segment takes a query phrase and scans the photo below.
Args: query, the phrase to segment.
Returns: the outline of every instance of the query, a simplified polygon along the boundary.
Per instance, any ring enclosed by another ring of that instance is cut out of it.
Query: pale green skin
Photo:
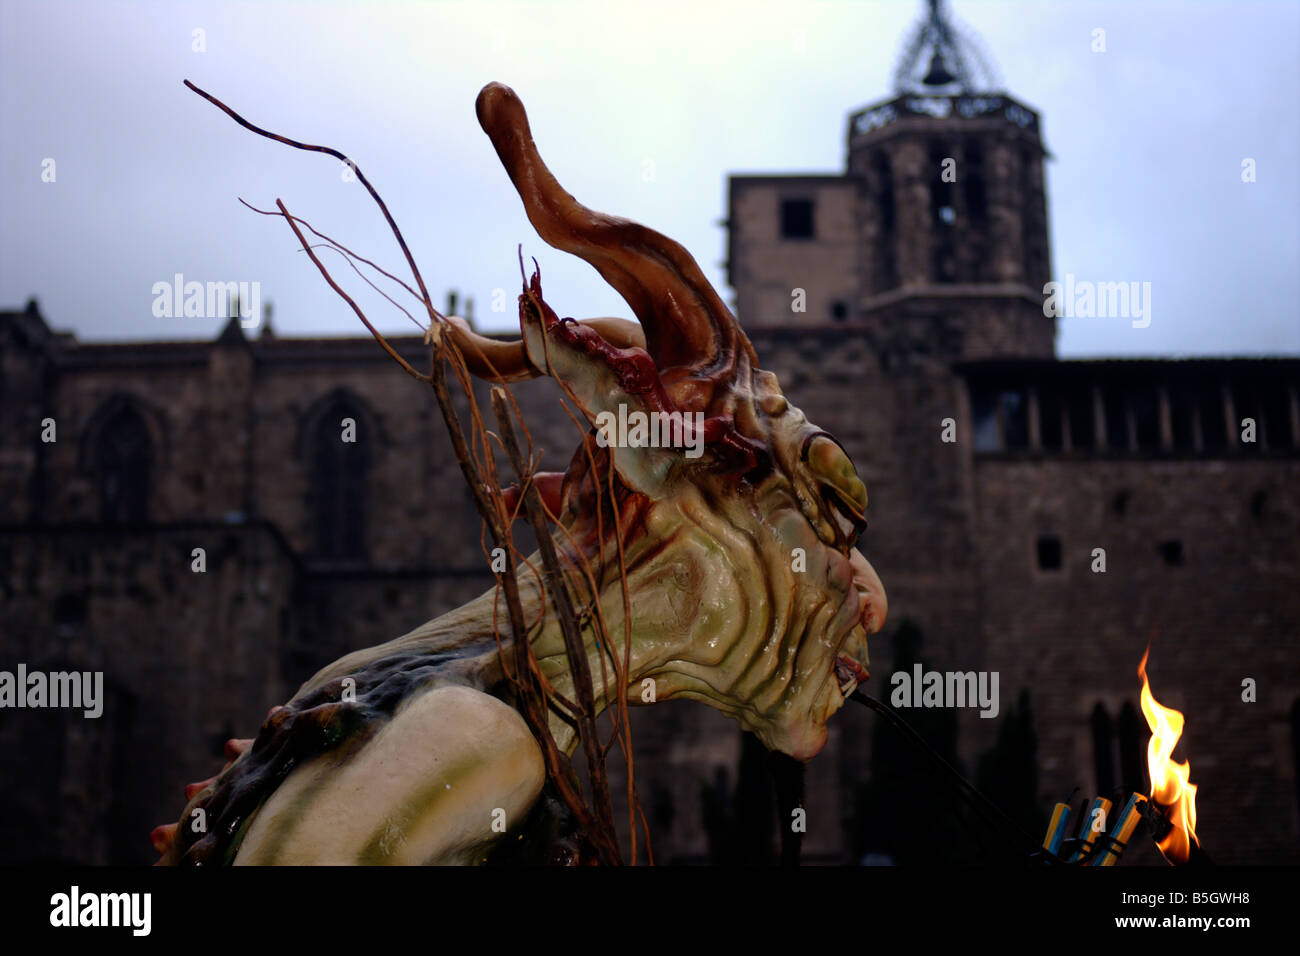
[[[561,188],[537,154],[520,101],[508,87],[491,83],[480,92],[475,108],[542,239],[588,260],[633,308],[642,325],[615,319],[589,320],[595,343],[546,318],[537,277],[521,297],[522,343],[501,343],[474,336],[462,322],[436,323],[430,333],[438,349],[448,337],[475,373],[504,383],[545,373],[560,383],[591,423],[603,412],[653,413],[661,407],[703,411],[735,432],[692,460],[681,449],[615,446],[609,450],[611,466],[635,506],[620,513],[631,627],[626,628],[617,536],[578,504],[593,478],[576,471],[553,538],[580,608],[593,590],[608,631],[603,653],[630,659],[621,687],[611,657],[603,661],[590,615],[582,633],[599,711],[622,696],[633,705],[682,698],[704,701],[756,734],[766,746],[806,762],[823,749],[827,720],[845,702],[835,660],[848,659],[844,690],[851,692],[867,663],[867,636],[883,626],[888,605],[879,579],[853,542],[864,523],[868,496],[845,452],[784,399],[775,376],[759,369],[750,343],[686,250],[650,229],[586,209]],[[505,691],[499,655],[513,660],[506,606],[494,591],[390,643],[348,655],[311,678],[295,696],[304,723],[268,721],[262,764],[255,745],[190,802],[178,825],[183,830],[209,797],[248,796],[223,827],[206,834],[211,847],[238,847],[235,863],[477,863],[538,804],[546,780],[541,749]],[[321,727],[363,713],[362,706],[332,696],[338,678],[381,672],[380,661],[411,678],[383,718],[304,756],[277,785],[269,773],[278,728],[298,744],[322,740]],[[528,636],[543,672],[560,696],[577,699],[558,622],[532,574],[521,570],[519,583]],[[621,387],[615,364],[656,368],[665,398],[656,408]],[[735,437],[770,460],[771,468],[736,472]],[[566,754],[578,743],[569,725],[553,715],[549,731]],[[186,850],[174,839],[162,862],[178,862]],[[593,589],[578,571],[584,557],[594,576]],[[406,669],[412,651],[428,666]]]
[[[771,373],[754,370],[752,404],[778,466],[760,485],[743,493],[735,482],[672,449],[614,448],[614,462],[623,481],[651,499],[641,530],[624,541],[632,624],[629,679],[620,692],[610,659],[602,665],[591,626],[583,631],[599,710],[622,691],[631,705],[681,698],[700,700],[735,719],[770,748],[807,761],[824,747],[827,720],[845,701],[832,666],[839,650],[867,664],[866,636],[884,624],[884,588],[860,551],[837,547],[826,503],[814,493],[818,481],[857,482],[847,458],[836,448],[819,457],[833,462],[815,473],[799,456],[803,440],[817,430],[781,396]],[[546,782],[541,751],[518,711],[482,690],[500,675],[497,651],[493,649],[449,664],[450,679],[411,696],[377,735],[355,748],[342,747],[296,768],[255,814],[237,853],[236,864],[469,863],[482,861],[495,842],[527,815]],[[298,697],[398,650],[442,651],[492,639],[494,603],[501,632],[509,634],[504,601],[494,590],[392,642],[348,655],[307,681]],[[589,413],[640,400],[621,392],[609,371],[540,339],[538,330],[525,328],[525,340],[543,368],[568,383]],[[561,695],[575,698],[558,620],[549,612],[531,639],[542,670]],[[613,651],[623,654],[625,645],[623,594],[613,536],[606,542],[599,596]],[[534,620],[541,596],[533,576],[520,571],[525,620]],[[570,726],[553,716],[550,730],[560,748],[570,754],[577,743]],[[563,521],[576,532],[586,519],[570,512]],[[559,530],[553,537],[563,554],[570,544]]]

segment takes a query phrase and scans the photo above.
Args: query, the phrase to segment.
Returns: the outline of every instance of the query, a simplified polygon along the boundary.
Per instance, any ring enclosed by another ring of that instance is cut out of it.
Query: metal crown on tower
[[[986,57],[981,53],[975,41],[958,30],[946,15],[943,0],[927,0],[928,12],[916,25],[908,36],[894,73],[894,88],[897,93],[975,93],[996,91],[998,80]]]

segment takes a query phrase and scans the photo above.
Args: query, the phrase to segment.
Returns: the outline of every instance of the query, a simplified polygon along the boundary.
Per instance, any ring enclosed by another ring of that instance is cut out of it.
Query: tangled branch
[[[591,675],[580,632],[579,619],[590,616],[601,654],[603,688],[606,654],[613,656],[618,701],[611,711],[614,733],[627,759],[629,814],[638,813],[627,714],[626,687],[631,640],[630,609],[621,532],[615,522],[624,602],[624,654],[621,662],[613,655],[592,572],[579,549],[564,549],[581,556],[580,578],[585,578],[591,593],[581,615],[575,607],[547,520],[566,532],[555,514],[548,513],[536,486],[532,441],[513,396],[507,388],[494,387],[490,396],[501,439],[521,491],[514,509],[506,505],[489,436],[478,407],[465,358],[447,330],[449,320],[435,309],[421,273],[392,214],[361,169],[343,153],[333,148],[299,142],[254,125],[219,100],[186,80],[185,86],[224,112],[241,126],[261,136],[297,149],[327,154],[348,165],[380,209],[405,259],[416,288],[291,215],[280,198],[276,200],[277,213],[245,204],[256,213],[284,217],[304,251],[330,287],[349,306],[378,343],[405,372],[433,390],[461,470],[493,546],[506,555],[506,571],[497,574],[499,593],[504,595],[512,640],[509,661],[494,618],[499,657],[520,711],[542,753],[548,778],[604,864],[622,863],[604,760],[608,747],[602,747],[596,725],[596,708]],[[300,229],[301,225],[342,255],[358,274],[398,309],[402,307],[372,284],[355,265],[358,260],[395,282],[423,304],[429,318],[425,341],[431,346],[431,369],[426,375],[413,368],[377,330],[354,299],[336,282]],[[525,621],[518,579],[519,564],[529,562],[515,549],[510,529],[521,505],[539,542],[543,588],[557,614],[564,641],[576,702],[559,694],[541,672],[529,637],[542,623]],[[592,796],[589,803],[551,732],[549,718],[552,711],[575,727],[586,761]],[[467,435],[446,383],[449,364],[467,401],[471,428]],[[521,448],[511,421],[512,413],[523,429],[525,448]],[[632,863],[637,857],[636,827],[631,827]],[[601,514],[603,489],[596,482],[597,512]],[[481,352],[476,359],[491,370],[491,363]],[[613,497],[612,470],[608,492]]]

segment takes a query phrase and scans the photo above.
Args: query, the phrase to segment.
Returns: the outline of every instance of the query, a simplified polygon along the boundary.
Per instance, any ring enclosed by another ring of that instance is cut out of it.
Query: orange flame
[[[1195,833],[1196,819],[1195,798],[1197,787],[1190,782],[1190,762],[1176,763],[1170,757],[1184,729],[1184,717],[1181,712],[1160,705],[1152,695],[1146,672],[1149,645],[1136,672],[1142,680],[1141,707],[1152,734],[1148,747],[1148,767],[1152,784],[1151,795],[1153,802],[1159,805],[1173,825],[1172,831],[1157,844],[1170,863],[1183,864],[1188,861],[1193,844],[1200,845]]]

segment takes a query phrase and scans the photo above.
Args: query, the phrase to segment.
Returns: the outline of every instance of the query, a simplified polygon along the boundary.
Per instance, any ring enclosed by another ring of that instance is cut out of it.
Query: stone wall
[[[110,529],[88,524],[0,529],[0,585],[5,606],[1,666],[12,673],[20,662],[31,671],[102,671],[105,698],[101,717],[85,718],[83,710],[5,710],[0,725],[0,775],[6,780],[0,813],[0,841],[6,862],[147,863],[155,858],[146,838],[155,824],[174,821],[184,805],[183,784],[209,776],[222,765],[222,745],[229,736],[246,736],[259,725],[271,703],[285,699],[297,681],[287,665],[294,638],[296,560],[271,526],[183,523],[139,529]],[[192,571],[195,548],[205,551],[206,572]]]
[[[1199,823],[1205,848],[1217,862],[1296,863],[1297,811],[1291,709],[1300,697],[1300,657],[1295,652],[1300,625],[1300,461],[1043,461],[988,458],[976,464],[978,576],[987,667],[1000,672],[1004,702],[1029,687],[1039,732],[1040,783],[1044,800],[1062,799],[1076,786],[1095,792],[1094,749],[1089,717],[1099,702],[1113,719],[1126,700],[1137,707],[1140,687],[1135,670],[1149,639],[1151,688],[1159,703],[1183,711],[1187,721],[1182,746],[1201,794]],[[1039,570],[1035,543],[1040,536],[1057,537],[1063,546],[1060,570]],[[1182,562],[1170,565],[1160,545],[1180,542]],[[1242,702],[1245,678],[1257,681],[1257,702]],[[1105,573],[1093,572],[1095,548],[1105,549]],[[1267,495],[1257,514],[1252,507],[1260,491]],[[989,740],[992,725],[975,739]]]
[[[49,711],[6,712],[0,731],[5,778],[28,781],[4,795],[6,859],[146,862],[148,828],[176,817],[182,785],[216,770],[224,737],[246,734],[317,669],[347,651],[392,639],[490,588],[478,521],[430,395],[363,338],[87,347],[52,336],[19,344],[10,333],[0,357],[5,373],[0,583],[5,597],[2,663],[103,670],[111,692],[105,717],[95,721]],[[1205,846],[1225,862],[1283,860],[1298,828],[1289,712],[1300,689],[1294,645],[1300,606],[1295,546],[1300,462],[1280,447],[1264,458],[1175,458],[1166,453],[1102,457],[973,453],[970,399],[960,361],[981,356],[980,326],[931,307],[931,317],[904,307],[876,324],[750,330],[762,365],[776,372],[789,399],[844,443],[869,487],[869,526],[861,545],[888,587],[891,630],[906,618],[922,629],[927,659],[943,669],[1000,671],[1003,713],[1022,686],[1030,688],[1039,737],[1042,804],[1096,786],[1089,717],[1099,702],[1111,716],[1137,697],[1136,662],[1152,630],[1159,627],[1151,668],[1157,697],[1188,713],[1187,752],[1203,794]],[[636,775],[659,861],[708,859],[702,800],[705,787],[736,784],[742,737],[734,724],[700,704],[676,702],[635,711]],[[303,454],[304,430],[338,393],[357,401],[370,445],[364,556],[324,561],[313,554],[310,457]],[[106,410],[125,400],[143,410],[156,451],[147,524],[112,527],[98,523],[93,435]],[[873,717],[856,707],[835,716],[827,749],[809,769],[807,858],[844,862],[849,793],[867,774]],[[554,403],[559,391],[545,379],[513,388],[546,469],[564,469],[578,443],[574,426]],[[998,722],[960,714],[958,747],[968,770],[992,740]],[[871,690],[888,696],[889,650],[883,637],[873,645]],[[1064,555],[1060,571],[1038,570],[1036,541],[1059,537]],[[58,443],[39,443],[39,422],[48,415],[58,420]],[[1159,544],[1182,543],[1182,565],[1167,565]],[[1244,677],[1259,680],[1257,704],[1239,700]],[[1108,550],[1105,575],[1088,569],[1094,546]],[[192,548],[206,548],[207,573],[190,571]],[[403,354],[420,363],[419,340],[401,340]],[[945,418],[957,422],[957,442],[940,440]],[[610,764],[620,802],[622,770]]]

